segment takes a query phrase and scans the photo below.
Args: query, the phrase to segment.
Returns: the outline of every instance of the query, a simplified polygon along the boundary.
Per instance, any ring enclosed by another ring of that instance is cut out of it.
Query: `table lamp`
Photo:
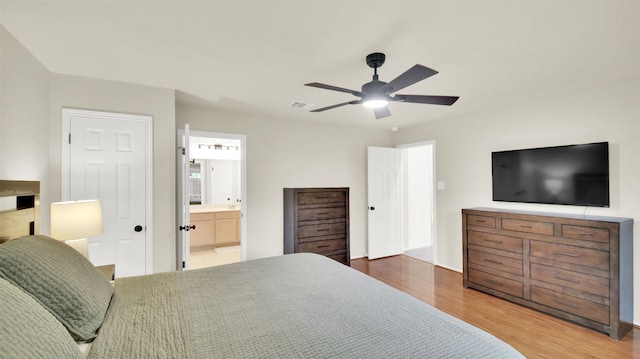
[[[64,242],[69,245],[88,258],[88,244],[87,237],[94,236],[103,233],[103,225],[101,205],[99,200],[82,200],[78,201],[71,201],[52,203],[50,207],[51,211],[51,237]]]

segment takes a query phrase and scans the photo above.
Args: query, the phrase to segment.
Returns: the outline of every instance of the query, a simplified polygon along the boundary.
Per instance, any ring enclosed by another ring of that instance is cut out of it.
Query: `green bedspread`
[[[89,353],[89,358],[409,358],[522,358],[517,351],[484,331],[465,323],[376,280],[327,258],[312,254],[293,254],[204,269],[121,279],[116,281],[114,296],[105,321]]]

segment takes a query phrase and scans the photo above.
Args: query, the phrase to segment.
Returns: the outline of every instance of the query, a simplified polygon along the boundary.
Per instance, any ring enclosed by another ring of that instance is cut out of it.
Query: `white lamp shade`
[[[85,238],[103,233],[103,225],[101,205],[99,200],[85,200],[81,201],[74,201],[51,203],[51,237],[58,240],[68,240]]]

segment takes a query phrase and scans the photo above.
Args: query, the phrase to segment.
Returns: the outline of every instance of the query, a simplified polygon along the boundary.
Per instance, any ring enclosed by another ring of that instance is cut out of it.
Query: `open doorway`
[[[188,201],[189,233],[188,256],[188,270],[238,262],[246,259],[244,214],[243,200],[245,193],[245,168],[243,163],[245,156],[245,137],[241,135],[189,131],[188,144],[188,174],[185,183]]]
[[[404,254],[430,263],[435,263],[435,246],[434,195],[435,153],[434,148],[436,144],[432,141],[398,146],[404,150],[403,163],[404,178],[403,193],[404,197],[403,236],[403,242]]]

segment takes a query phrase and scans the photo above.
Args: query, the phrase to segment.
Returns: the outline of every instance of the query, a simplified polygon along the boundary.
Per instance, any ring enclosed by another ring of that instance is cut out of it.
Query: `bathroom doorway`
[[[246,153],[245,136],[241,135],[193,131],[188,131],[188,174],[184,182],[188,203],[189,233],[188,248],[185,248],[187,260],[187,269],[194,269],[238,262],[246,259],[246,231],[245,200],[246,186],[245,175],[246,171],[245,164]]]

